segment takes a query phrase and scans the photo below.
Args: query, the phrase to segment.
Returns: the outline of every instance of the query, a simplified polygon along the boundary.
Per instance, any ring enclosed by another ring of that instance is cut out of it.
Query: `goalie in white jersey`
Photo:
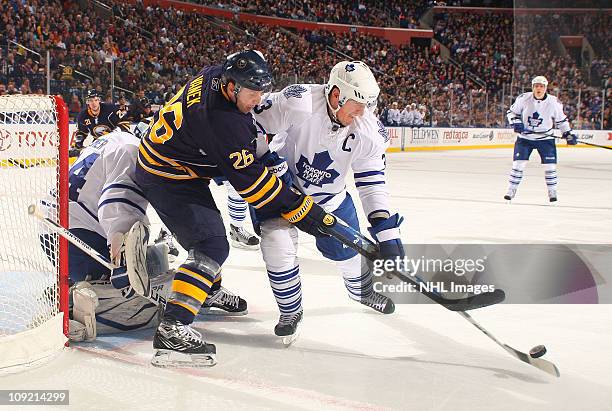
[[[318,204],[359,231],[359,224],[353,200],[346,190],[345,179],[352,170],[363,207],[371,225],[370,232],[379,243],[386,258],[392,258],[403,253],[399,229],[402,218],[397,214],[391,214],[385,183],[385,152],[390,140],[384,125],[372,114],[380,91],[373,74],[365,63],[357,61],[343,61],[332,68],[328,85],[292,85],[277,93],[273,93],[264,103],[253,110],[256,121],[266,133],[275,134],[269,148],[285,159],[293,176],[293,185],[304,193],[313,197]],[[294,335],[302,316],[301,288],[297,255],[298,233],[295,227],[281,219],[259,216],[261,223],[261,247],[271,285],[281,313],[275,332],[280,336]],[[385,314],[394,312],[394,304],[389,298],[374,292],[371,273],[354,250],[343,246],[339,241],[331,237],[318,237],[315,244],[325,257],[334,260],[343,277],[350,298]]]
[[[555,127],[560,129],[569,146],[577,144],[577,136],[573,134],[568,118],[564,113],[562,104],[556,97],[547,93],[548,80],[543,76],[537,76],[532,81],[532,87],[533,91],[521,94],[507,112],[507,117],[515,132],[519,134],[515,143],[512,169],[510,175],[508,191],[504,197],[508,201],[512,200],[522,179],[524,170],[531,153],[534,149],[538,151],[541,161],[545,168],[545,178],[550,202],[557,202],[557,174],[556,170],[557,158],[555,139],[552,133]]]

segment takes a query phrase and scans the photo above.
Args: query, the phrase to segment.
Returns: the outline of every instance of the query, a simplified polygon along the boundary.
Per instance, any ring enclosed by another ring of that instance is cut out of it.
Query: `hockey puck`
[[[533,358],[538,358],[543,356],[547,351],[545,346],[543,345],[538,345],[534,347],[529,351],[529,355]]]

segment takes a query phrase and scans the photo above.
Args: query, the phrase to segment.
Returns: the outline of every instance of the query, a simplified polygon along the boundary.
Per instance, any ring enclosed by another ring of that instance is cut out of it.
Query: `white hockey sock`
[[[372,276],[371,272],[366,265],[362,265],[362,258],[359,254],[347,260],[335,262],[343,277],[345,286],[351,299],[358,300],[369,297],[373,290]]]
[[[556,192],[557,186],[557,177],[556,164],[545,164],[545,179],[547,186],[549,192],[554,191]]]
[[[247,204],[228,181],[224,181],[224,185],[225,185],[227,189],[228,199],[228,210],[230,218],[230,223],[237,227],[242,227],[243,224],[246,218],[247,208]]]
[[[526,168],[527,162],[526,160],[519,160],[513,161],[512,168],[510,173],[509,184],[509,189],[513,189],[516,190],[521,181],[523,176],[524,170]]]
[[[281,314],[289,314],[298,312],[302,310],[302,295],[301,282],[299,272],[299,266],[296,266],[288,270],[278,272],[267,270],[268,275],[272,289],[275,298]]]

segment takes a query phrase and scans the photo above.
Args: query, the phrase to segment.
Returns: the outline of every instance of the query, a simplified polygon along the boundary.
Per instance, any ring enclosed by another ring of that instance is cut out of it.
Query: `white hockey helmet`
[[[531,81],[532,86],[536,84],[543,84],[546,88],[548,84],[548,80],[543,76],[537,76],[533,78],[532,83]]]
[[[334,114],[350,99],[366,105],[370,109],[375,108],[380,90],[380,89],[374,76],[371,70],[364,62],[358,61],[343,61],[336,64],[331,70],[329,79],[325,90],[327,102]],[[340,91],[339,100],[339,107],[334,110],[329,103],[329,95],[335,85]]]

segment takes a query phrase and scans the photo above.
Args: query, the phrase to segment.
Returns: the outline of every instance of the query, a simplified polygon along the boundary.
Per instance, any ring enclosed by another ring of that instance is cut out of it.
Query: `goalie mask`
[[[365,105],[368,109],[373,109],[376,105],[380,89],[372,72],[366,64],[360,61],[342,61],[334,66],[331,71],[329,80],[325,89],[327,103],[335,118],[337,111],[350,99]],[[333,109],[329,101],[329,96],[334,86],[340,90],[339,99],[339,104],[337,108]]]

